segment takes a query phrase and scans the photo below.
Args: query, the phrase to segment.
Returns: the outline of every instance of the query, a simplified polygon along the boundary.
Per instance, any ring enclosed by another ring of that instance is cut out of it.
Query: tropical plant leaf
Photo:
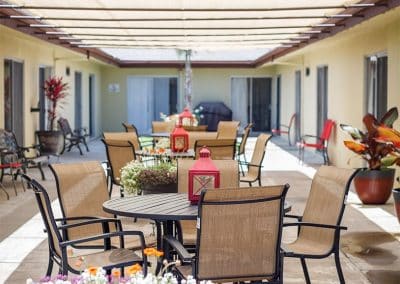
[[[392,128],[387,127],[383,126],[379,126],[377,129],[377,135],[376,140],[382,140],[387,142],[391,142],[396,148],[400,148],[400,132],[397,131]]]
[[[352,138],[356,140],[360,140],[364,137],[364,133],[358,129],[353,127],[349,125],[344,124],[340,124],[341,129],[345,131],[350,134]]]
[[[363,123],[364,123],[366,127],[370,137],[375,135],[377,126],[378,126],[378,122],[376,118],[371,113],[370,115],[369,113],[365,115],[363,119]]]
[[[351,141],[344,141],[344,145],[349,149],[358,154],[362,154],[366,153],[367,149],[366,145],[357,142]]]
[[[396,156],[392,155],[389,155],[381,159],[381,165],[384,167],[388,167],[400,162],[400,158]]]
[[[397,107],[393,107],[388,111],[386,113],[382,118],[380,122],[382,126],[383,125],[388,127],[392,127],[394,122],[397,120],[398,116],[398,112]]]

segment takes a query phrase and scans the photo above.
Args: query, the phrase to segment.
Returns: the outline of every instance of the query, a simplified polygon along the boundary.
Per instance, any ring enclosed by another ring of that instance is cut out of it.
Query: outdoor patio
[[[400,226],[394,215],[392,199],[384,206],[363,206],[354,193],[350,192],[348,203],[342,224],[349,229],[342,233],[341,244],[341,260],[345,278],[348,283],[398,283],[400,262]],[[14,197],[9,179],[6,177],[4,183],[11,196],[10,200],[6,200],[5,196],[1,195],[0,218],[1,227],[0,236],[0,283],[24,283],[27,278],[39,279],[44,276],[46,270],[48,250],[46,236],[33,194],[29,189],[25,192],[19,187],[18,196]],[[288,146],[285,140],[275,136],[267,147],[262,176],[262,185],[290,183],[287,200],[292,206],[291,213],[298,214],[302,213],[308,194],[311,180],[316,168],[322,163],[322,156],[307,151],[305,159],[307,164],[299,165],[297,158],[297,148]],[[333,256],[320,260],[307,260],[311,278],[314,283],[338,283]],[[67,163],[88,160],[97,160],[102,161],[106,159],[104,147],[99,140],[93,140],[89,145],[91,151],[82,156],[75,150],[65,154],[60,158],[59,162]],[[297,259],[285,259],[284,272],[284,283],[305,283],[300,263]],[[52,199],[56,199],[56,190],[54,178],[50,170],[46,167],[46,174],[47,180],[42,183],[48,188]],[[125,219],[124,223],[129,223],[129,227],[143,230],[148,234],[153,229],[147,220],[139,220],[137,224]],[[284,229],[283,241],[288,241],[295,237],[297,231],[290,229]],[[256,139],[250,138],[247,149],[249,157]],[[33,169],[28,172],[36,178],[40,179],[39,172]],[[57,265],[52,274],[57,274]],[[114,190],[114,194],[118,194],[118,190]],[[51,162],[58,162],[54,158]]]

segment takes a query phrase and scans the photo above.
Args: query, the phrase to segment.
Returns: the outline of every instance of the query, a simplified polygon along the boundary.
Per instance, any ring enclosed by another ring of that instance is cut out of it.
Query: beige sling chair
[[[106,151],[108,163],[110,170],[111,181],[110,185],[109,194],[111,197],[113,186],[114,185],[120,186],[120,192],[121,198],[124,194],[120,181],[120,172],[121,168],[125,166],[129,161],[136,160],[136,156],[134,144],[128,140],[124,140],[108,139],[106,138],[102,140],[106,148]]]
[[[214,282],[230,282],[268,280],[268,283],[282,283],[283,261],[283,253],[280,249],[285,197],[288,187],[287,185],[272,186],[252,188],[248,187],[221,189],[209,189],[202,192],[198,207],[199,207],[197,234],[197,243],[195,256],[189,253],[179,241],[172,236],[164,236],[164,250],[168,259],[171,246],[185,265],[176,267],[177,274],[184,278],[188,275],[193,275],[198,281],[205,280],[210,280]]]
[[[239,161],[241,161],[241,157],[243,156],[243,161],[246,162],[247,162],[245,150],[246,150],[246,144],[252,128],[253,127],[253,123],[249,123],[244,129],[240,142],[237,142],[236,145],[236,159]],[[240,163],[240,169],[242,173],[244,173],[242,165]]]
[[[305,260],[306,258],[317,259],[322,259],[334,253],[336,267],[340,283],[345,283],[344,278],[340,264],[339,253],[340,230],[348,228],[341,226],[341,223],[345,207],[345,202],[350,186],[351,182],[357,171],[345,169],[341,169],[331,166],[320,166],[312,181],[311,188],[304,211],[303,216],[287,215],[284,217],[296,218],[299,222],[283,224],[286,226],[298,226],[298,235],[296,240],[289,244],[284,244],[285,257],[295,257],[300,259],[305,277],[306,283],[310,283],[310,279]]]
[[[146,147],[153,147],[153,139],[152,137],[140,136],[136,127],[134,124],[131,124],[124,122],[122,124],[126,132],[131,132],[135,133],[136,137],[138,137],[140,148],[134,148],[138,150],[143,148]]]
[[[217,139],[236,139],[237,137],[237,132],[240,122],[238,121],[221,121],[218,123],[217,130]]]
[[[239,187],[239,169],[238,162],[234,160],[213,160],[213,162],[220,171],[220,188],[231,187]],[[188,189],[189,183],[188,179],[189,173],[188,175],[189,170],[195,162],[194,160],[183,159],[179,159],[177,163],[178,188],[178,192],[188,194]],[[181,221],[178,225],[178,235],[181,241],[187,246],[195,247],[196,237],[196,225],[195,221]]]
[[[142,231],[122,231],[120,220],[112,218],[99,218],[75,217],[55,219],[50,200],[46,190],[36,181],[25,175],[24,177],[32,187],[36,197],[37,202],[48,236],[49,258],[48,266],[46,276],[50,276],[52,272],[54,261],[60,266],[60,271],[63,275],[67,275],[68,271],[78,274],[85,268],[80,266],[78,261],[83,255],[85,263],[95,267],[102,267],[110,274],[112,268],[122,268],[137,263],[141,264],[146,272],[147,270],[147,261],[146,256],[139,256],[134,251],[124,248],[124,236],[136,236],[140,241],[140,248],[144,249],[146,246]],[[79,246],[90,241],[96,241],[100,239],[103,243],[102,250],[92,251],[89,253],[78,256],[70,256],[69,250],[71,246]],[[100,231],[77,238],[65,238],[65,231],[71,232],[71,230],[77,231],[81,229],[84,231],[86,226],[103,228]],[[118,248],[113,248],[110,243],[110,238],[118,238],[119,242]],[[91,198],[95,198],[92,194],[86,201],[89,203],[84,207],[91,207]],[[87,178],[82,185],[93,182]],[[117,229],[111,230],[110,224]]]
[[[267,146],[268,141],[271,139],[272,135],[261,133],[257,138],[256,142],[250,163],[245,162],[241,162],[241,165],[246,165],[248,169],[240,179],[241,182],[247,182],[252,187],[252,183],[258,181],[259,186],[261,186],[261,172],[262,164],[265,154],[265,150]]]
[[[90,219],[103,218],[113,218],[113,215],[105,212],[102,208],[102,204],[109,199],[104,170],[99,161],[90,161],[85,162],[66,164],[53,164],[49,166],[55,177],[58,197],[63,218],[86,218]],[[81,228],[71,228],[65,232],[66,239],[76,239],[83,238],[101,233],[102,229],[100,225],[92,225]],[[126,247],[135,248],[139,246],[137,238],[128,238],[126,241]],[[93,242],[81,246],[85,248],[96,248],[100,244]],[[112,245],[118,247],[118,239],[112,239]],[[148,238],[148,242],[154,242],[154,238]],[[111,231],[115,231],[115,226],[110,228]]]
[[[207,147],[211,152],[211,158],[217,160],[233,160],[235,156],[236,139],[201,139],[196,141],[194,145],[195,155],[195,159],[198,159],[199,155],[199,152],[203,146],[207,146]]]

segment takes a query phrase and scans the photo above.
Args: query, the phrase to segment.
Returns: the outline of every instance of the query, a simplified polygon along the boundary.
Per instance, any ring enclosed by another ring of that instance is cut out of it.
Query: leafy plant
[[[136,193],[141,194],[141,189],[145,186],[150,186],[165,185],[172,184],[177,182],[177,169],[175,164],[171,163],[166,163],[162,162],[156,165],[147,167],[140,162],[136,161],[132,161],[125,166],[121,169],[121,183],[125,191],[132,194]]]
[[[62,81],[62,77],[58,78],[54,76],[45,81],[44,92],[45,90],[45,95],[50,102],[50,105],[48,110],[48,122],[49,122],[48,126],[49,130],[53,130],[54,128],[54,121],[57,116],[57,106],[61,104],[61,100],[65,98],[68,94],[66,91],[69,87],[67,83],[63,83]]]
[[[362,157],[368,164],[368,168],[372,170],[378,170],[395,164],[400,165],[400,157],[399,153],[400,143],[400,132],[393,129],[393,123],[398,119],[398,111],[396,107],[393,107],[384,115],[380,121],[379,121],[371,114],[364,115],[363,122],[366,128],[366,132],[345,124],[341,124],[340,127],[345,131],[350,134],[354,141],[344,141],[344,145],[349,149]]]

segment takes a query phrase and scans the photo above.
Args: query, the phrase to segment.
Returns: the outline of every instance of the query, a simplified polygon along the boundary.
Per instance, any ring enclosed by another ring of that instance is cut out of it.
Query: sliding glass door
[[[240,121],[241,127],[245,127],[250,121],[254,123],[253,131],[262,132],[271,131],[271,87],[272,79],[263,77],[264,78],[231,78],[231,107],[233,114],[233,120]]]

